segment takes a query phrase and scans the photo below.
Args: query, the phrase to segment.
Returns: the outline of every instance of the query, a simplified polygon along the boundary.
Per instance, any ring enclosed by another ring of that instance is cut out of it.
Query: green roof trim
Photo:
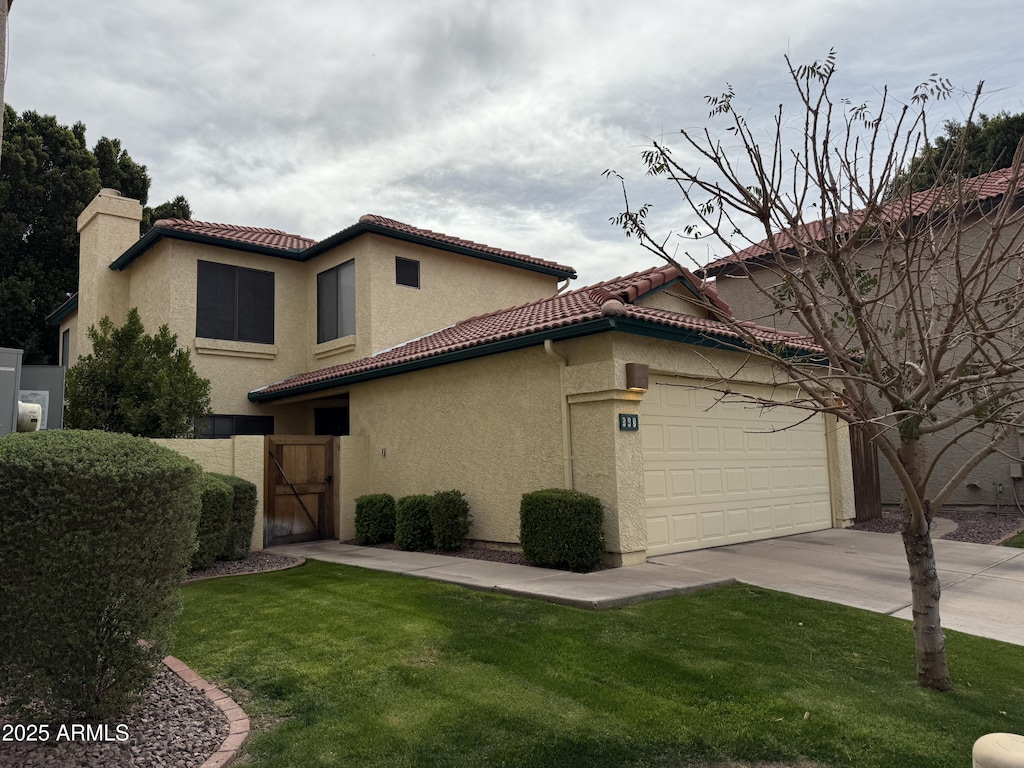
[[[45,318],[46,325],[57,326],[69,315],[78,310],[79,294],[76,292]]]
[[[605,317],[576,324],[545,330],[409,361],[385,367],[361,371],[280,391],[265,393],[255,389],[247,394],[251,402],[266,403],[335,388],[448,364],[541,345],[546,340],[562,340],[613,331],[621,332],[697,346],[741,352],[746,346],[742,340],[716,336],[691,329],[677,328],[645,320],[618,316]],[[810,352],[789,348],[786,358],[806,356],[808,364],[828,364],[823,357]]]
[[[253,243],[160,227],[154,227],[109,265],[110,270],[123,270],[136,260],[163,238],[176,239],[290,260],[295,261],[305,261],[301,256],[303,252],[291,249],[285,249]]]
[[[382,236],[449,252],[473,257],[488,261],[564,278],[575,278],[577,272],[543,264],[534,263],[466,246],[395,229],[377,223],[361,221],[317,243],[303,251],[302,261],[311,259],[339,245],[349,241],[363,234],[377,234]]]

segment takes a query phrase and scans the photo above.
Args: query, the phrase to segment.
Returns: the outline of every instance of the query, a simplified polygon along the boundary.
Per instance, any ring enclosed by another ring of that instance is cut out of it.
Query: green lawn
[[[1020,548],[1024,548],[1024,532],[1020,532],[1005,542],[1004,541],[1004,546],[1015,547]]]
[[[910,623],[861,611],[740,585],[616,610],[591,612],[349,567],[311,562],[301,568],[272,574],[210,581],[183,587],[184,610],[172,652],[204,676],[252,693],[246,708],[255,721],[277,723],[250,739],[243,766],[630,766],[733,766],[732,761],[868,768],[970,766],[972,741],[990,731],[1024,731],[1024,648],[949,632],[946,639],[956,691],[938,695],[915,685]]]

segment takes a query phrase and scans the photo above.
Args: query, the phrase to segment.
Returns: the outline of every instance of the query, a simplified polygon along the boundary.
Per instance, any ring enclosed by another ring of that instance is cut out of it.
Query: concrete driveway
[[[764,541],[650,558],[649,562],[664,567],[690,569],[767,588],[856,607],[907,619],[911,618],[908,568],[901,539],[899,535],[835,529]],[[1024,646],[1024,549],[935,540],[934,545],[942,592],[940,607],[943,627]]]

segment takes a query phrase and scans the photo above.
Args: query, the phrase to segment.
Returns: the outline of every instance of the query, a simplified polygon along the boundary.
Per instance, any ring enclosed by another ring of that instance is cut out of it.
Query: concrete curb
[[[294,563],[274,568],[257,571],[221,574],[191,578],[185,580],[180,583],[183,585],[224,578],[255,575],[277,572],[299,567],[306,563],[306,558],[299,556]]]
[[[229,722],[229,735],[222,743],[217,751],[202,764],[201,768],[224,768],[232,763],[250,734],[250,721],[247,715],[229,695],[201,677],[180,660],[172,656],[168,656],[162,661],[166,666],[183,680],[204,693],[205,697],[220,709]]]

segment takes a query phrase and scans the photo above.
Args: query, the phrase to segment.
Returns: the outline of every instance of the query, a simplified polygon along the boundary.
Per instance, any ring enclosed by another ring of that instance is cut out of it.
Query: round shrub
[[[410,495],[397,500],[396,510],[395,542],[399,550],[412,551],[422,551],[431,548],[434,544],[434,538],[430,515],[430,505],[432,497],[428,495]]]
[[[471,522],[470,507],[463,493],[456,490],[436,492],[431,499],[429,510],[430,519],[434,534],[434,545],[438,550],[453,551],[461,549],[468,534]]]
[[[603,524],[603,510],[599,499],[579,492],[565,489],[547,489],[524,494],[521,500],[520,516],[521,520],[520,539],[524,555],[529,563],[536,566],[566,569],[578,572],[592,571],[600,564],[604,549]]]
[[[55,430],[0,437],[0,655],[0,687],[7,702],[23,713],[62,719],[107,717],[123,713],[147,687],[165,650],[166,636],[180,609],[178,589],[193,552],[200,505],[196,482],[202,470],[195,463],[144,438],[109,433]]]
[[[218,559],[231,560],[243,560],[250,554],[257,504],[257,489],[255,484],[237,476],[211,473],[215,477],[229,484],[233,490],[233,502],[231,519],[224,549]]]
[[[396,507],[394,498],[388,494],[368,494],[356,498],[356,504],[355,525],[357,538],[360,544],[371,545],[386,541],[391,541],[395,538]]]
[[[192,557],[190,567],[194,570],[209,568],[222,555],[226,548],[230,530],[233,507],[233,489],[227,482],[209,473],[203,473],[198,480],[201,498],[201,512],[197,528],[197,548]]]

